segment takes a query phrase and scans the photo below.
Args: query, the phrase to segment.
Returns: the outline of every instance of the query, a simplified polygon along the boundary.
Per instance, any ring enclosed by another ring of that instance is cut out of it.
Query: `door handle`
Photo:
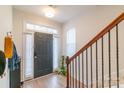
[[[34,58],[37,58],[37,56],[34,56]]]

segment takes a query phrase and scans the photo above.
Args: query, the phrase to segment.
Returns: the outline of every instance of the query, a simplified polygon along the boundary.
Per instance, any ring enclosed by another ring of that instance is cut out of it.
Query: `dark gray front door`
[[[53,69],[53,36],[52,34],[48,34],[36,32],[34,35],[34,76],[35,78],[41,76],[51,73],[52,73]]]

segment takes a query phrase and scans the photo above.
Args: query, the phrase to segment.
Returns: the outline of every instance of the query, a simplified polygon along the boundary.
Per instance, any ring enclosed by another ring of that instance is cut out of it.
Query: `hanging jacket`
[[[20,58],[19,57],[17,53],[17,52],[14,42],[13,45],[13,54],[12,58],[10,58],[8,59],[9,65],[10,70],[13,71],[17,69],[19,69]]]
[[[11,37],[7,36],[8,37],[5,37],[4,50],[4,51],[6,58],[12,58],[13,52],[13,42]]]

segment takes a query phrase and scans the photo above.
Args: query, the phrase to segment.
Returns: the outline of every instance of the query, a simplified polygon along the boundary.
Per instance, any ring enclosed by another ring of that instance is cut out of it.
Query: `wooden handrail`
[[[75,58],[78,56],[84,51],[88,48],[98,40],[108,32],[118,24],[123,20],[124,20],[124,12],[119,16],[106,27],[101,31],[100,32],[100,33],[96,35],[93,39],[82,48],[74,55],[69,59],[69,63]]]

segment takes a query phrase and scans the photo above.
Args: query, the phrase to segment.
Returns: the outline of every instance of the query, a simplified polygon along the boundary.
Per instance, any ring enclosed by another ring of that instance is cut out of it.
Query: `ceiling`
[[[82,15],[87,12],[90,11],[96,7],[95,5],[54,5],[53,8],[55,9],[56,13],[54,17],[49,19],[62,23],[64,23],[72,19],[73,18],[78,17],[76,16]],[[19,6],[20,5],[16,6],[12,6],[16,9],[18,9],[22,11],[29,12],[37,15],[44,16],[43,10],[45,7],[49,7],[46,5],[23,5]]]

